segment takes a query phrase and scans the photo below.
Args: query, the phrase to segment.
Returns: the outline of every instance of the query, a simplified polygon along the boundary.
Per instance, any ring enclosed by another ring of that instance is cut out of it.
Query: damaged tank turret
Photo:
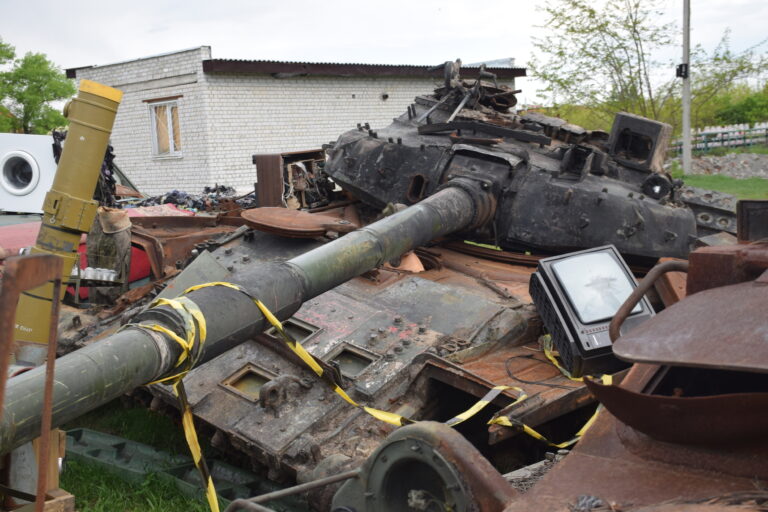
[[[451,183],[474,183],[491,192],[491,203],[477,206],[479,215],[472,229],[461,234],[468,239],[494,244],[506,249],[561,251],[613,243],[623,254],[649,257],[670,256],[685,257],[698,232],[696,214],[681,199],[681,183],[662,171],[671,131],[671,126],[622,112],[616,116],[611,134],[600,131],[591,131],[539,113],[520,115],[507,112],[516,102],[512,89],[480,81],[453,80],[430,96],[419,97],[387,128],[375,129],[363,125],[342,135],[327,151],[329,159],[325,169],[332,179],[368,204],[381,207],[389,203],[415,204]],[[707,216],[703,228],[735,229],[735,215],[726,211]]]

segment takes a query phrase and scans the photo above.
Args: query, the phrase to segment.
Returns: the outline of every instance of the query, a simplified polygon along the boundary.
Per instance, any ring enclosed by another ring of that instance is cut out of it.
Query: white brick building
[[[113,129],[112,140],[118,165],[144,193],[154,194],[176,189],[199,193],[205,185],[226,184],[243,190],[251,187],[257,176],[251,155],[318,148],[360,123],[368,122],[373,128],[385,126],[404,111],[415,96],[431,92],[441,81],[441,71],[430,72],[428,67],[354,64],[323,64],[211,59],[211,47],[203,47],[107,65],[68,69],[67,77],[93,80],[122,90],[124,94]],[[526,75],[523,68],[492,69],[504,84],[514,86],[514,77]],[[465,76],[473,76],[472,71],[465,69]]]

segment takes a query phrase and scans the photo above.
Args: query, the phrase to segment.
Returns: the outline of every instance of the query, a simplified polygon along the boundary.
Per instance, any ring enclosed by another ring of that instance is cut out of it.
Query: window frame
[[[180,105],[178,98],[165,100],[151,101],[147,102],[149,111],[152,149],[152,157],[155,159],[174,159],[183,157],[183,143],[180,150],[175,149],[174,137],[175,133],[174,131],[172,111],[173,107],[177,108],[178,126],[178,132],[179,141],[181,141],[181,134],[182,130],[181,126]],[[166,105],[166,120],[168,128],[168,141],[169,151],[166,153],[159,153],[159,143],[156,120],[156,114],[155,109]]]

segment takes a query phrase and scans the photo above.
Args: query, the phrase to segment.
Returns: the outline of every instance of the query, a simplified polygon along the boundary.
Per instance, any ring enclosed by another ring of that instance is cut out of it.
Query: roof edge
[[[249,60],[208,59],[202,61],[204,73],[280,74],[291,75],[362,76],[390,76],[423,77],[427,76],[440,77],[444,74],[441,67],[437,67],[409,65],[399,65],[344,63],[319,63]],[[501,79],[513,78],[526,76],[526,68],[487,68],[487,71],[494,73]],[[470,75],[479,71],[478,67],[463,67],[462,71]]]
[[[65,69],[67,78],[75,79],[76,77],[77,71],[85,69],[101,68],[125,64],[162,57],[189,52],[198,51],[204,48],[210,49],[210,46],[206,45],[203,45],[179,50],[170,51],[132,59],[99,65],[93,65],[70,68]]]

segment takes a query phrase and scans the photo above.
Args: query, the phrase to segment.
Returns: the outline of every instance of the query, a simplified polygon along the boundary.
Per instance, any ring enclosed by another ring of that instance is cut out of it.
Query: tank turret
[[[333,180],[368,204],[379,208],[389,203],[415,204],[455,180],[474,183],[491,192],[494,213],[461,234],[465,238],[510,249],[559,252],[613,244],[625,255],[657,258],[661,256],[685,257],[698,234],[696,213],[683,202],[682,183],[664,172],[662,164],[667,152],[671,126],[626,113],[617,114],[611,134],[590,130],[538,113],[519,115],[509,112],[516,91],[504,86],[494,86],[479,79],[475,81],[455,80],[428,96],[421,96],[385,129],[374,129],[362,125],[344,134],[326,150],[329,156],[325,170]],[[720,211],[720,229],[735,230],[735,215]],[[704,229],[711,227],[714,215],[707,215]]]

